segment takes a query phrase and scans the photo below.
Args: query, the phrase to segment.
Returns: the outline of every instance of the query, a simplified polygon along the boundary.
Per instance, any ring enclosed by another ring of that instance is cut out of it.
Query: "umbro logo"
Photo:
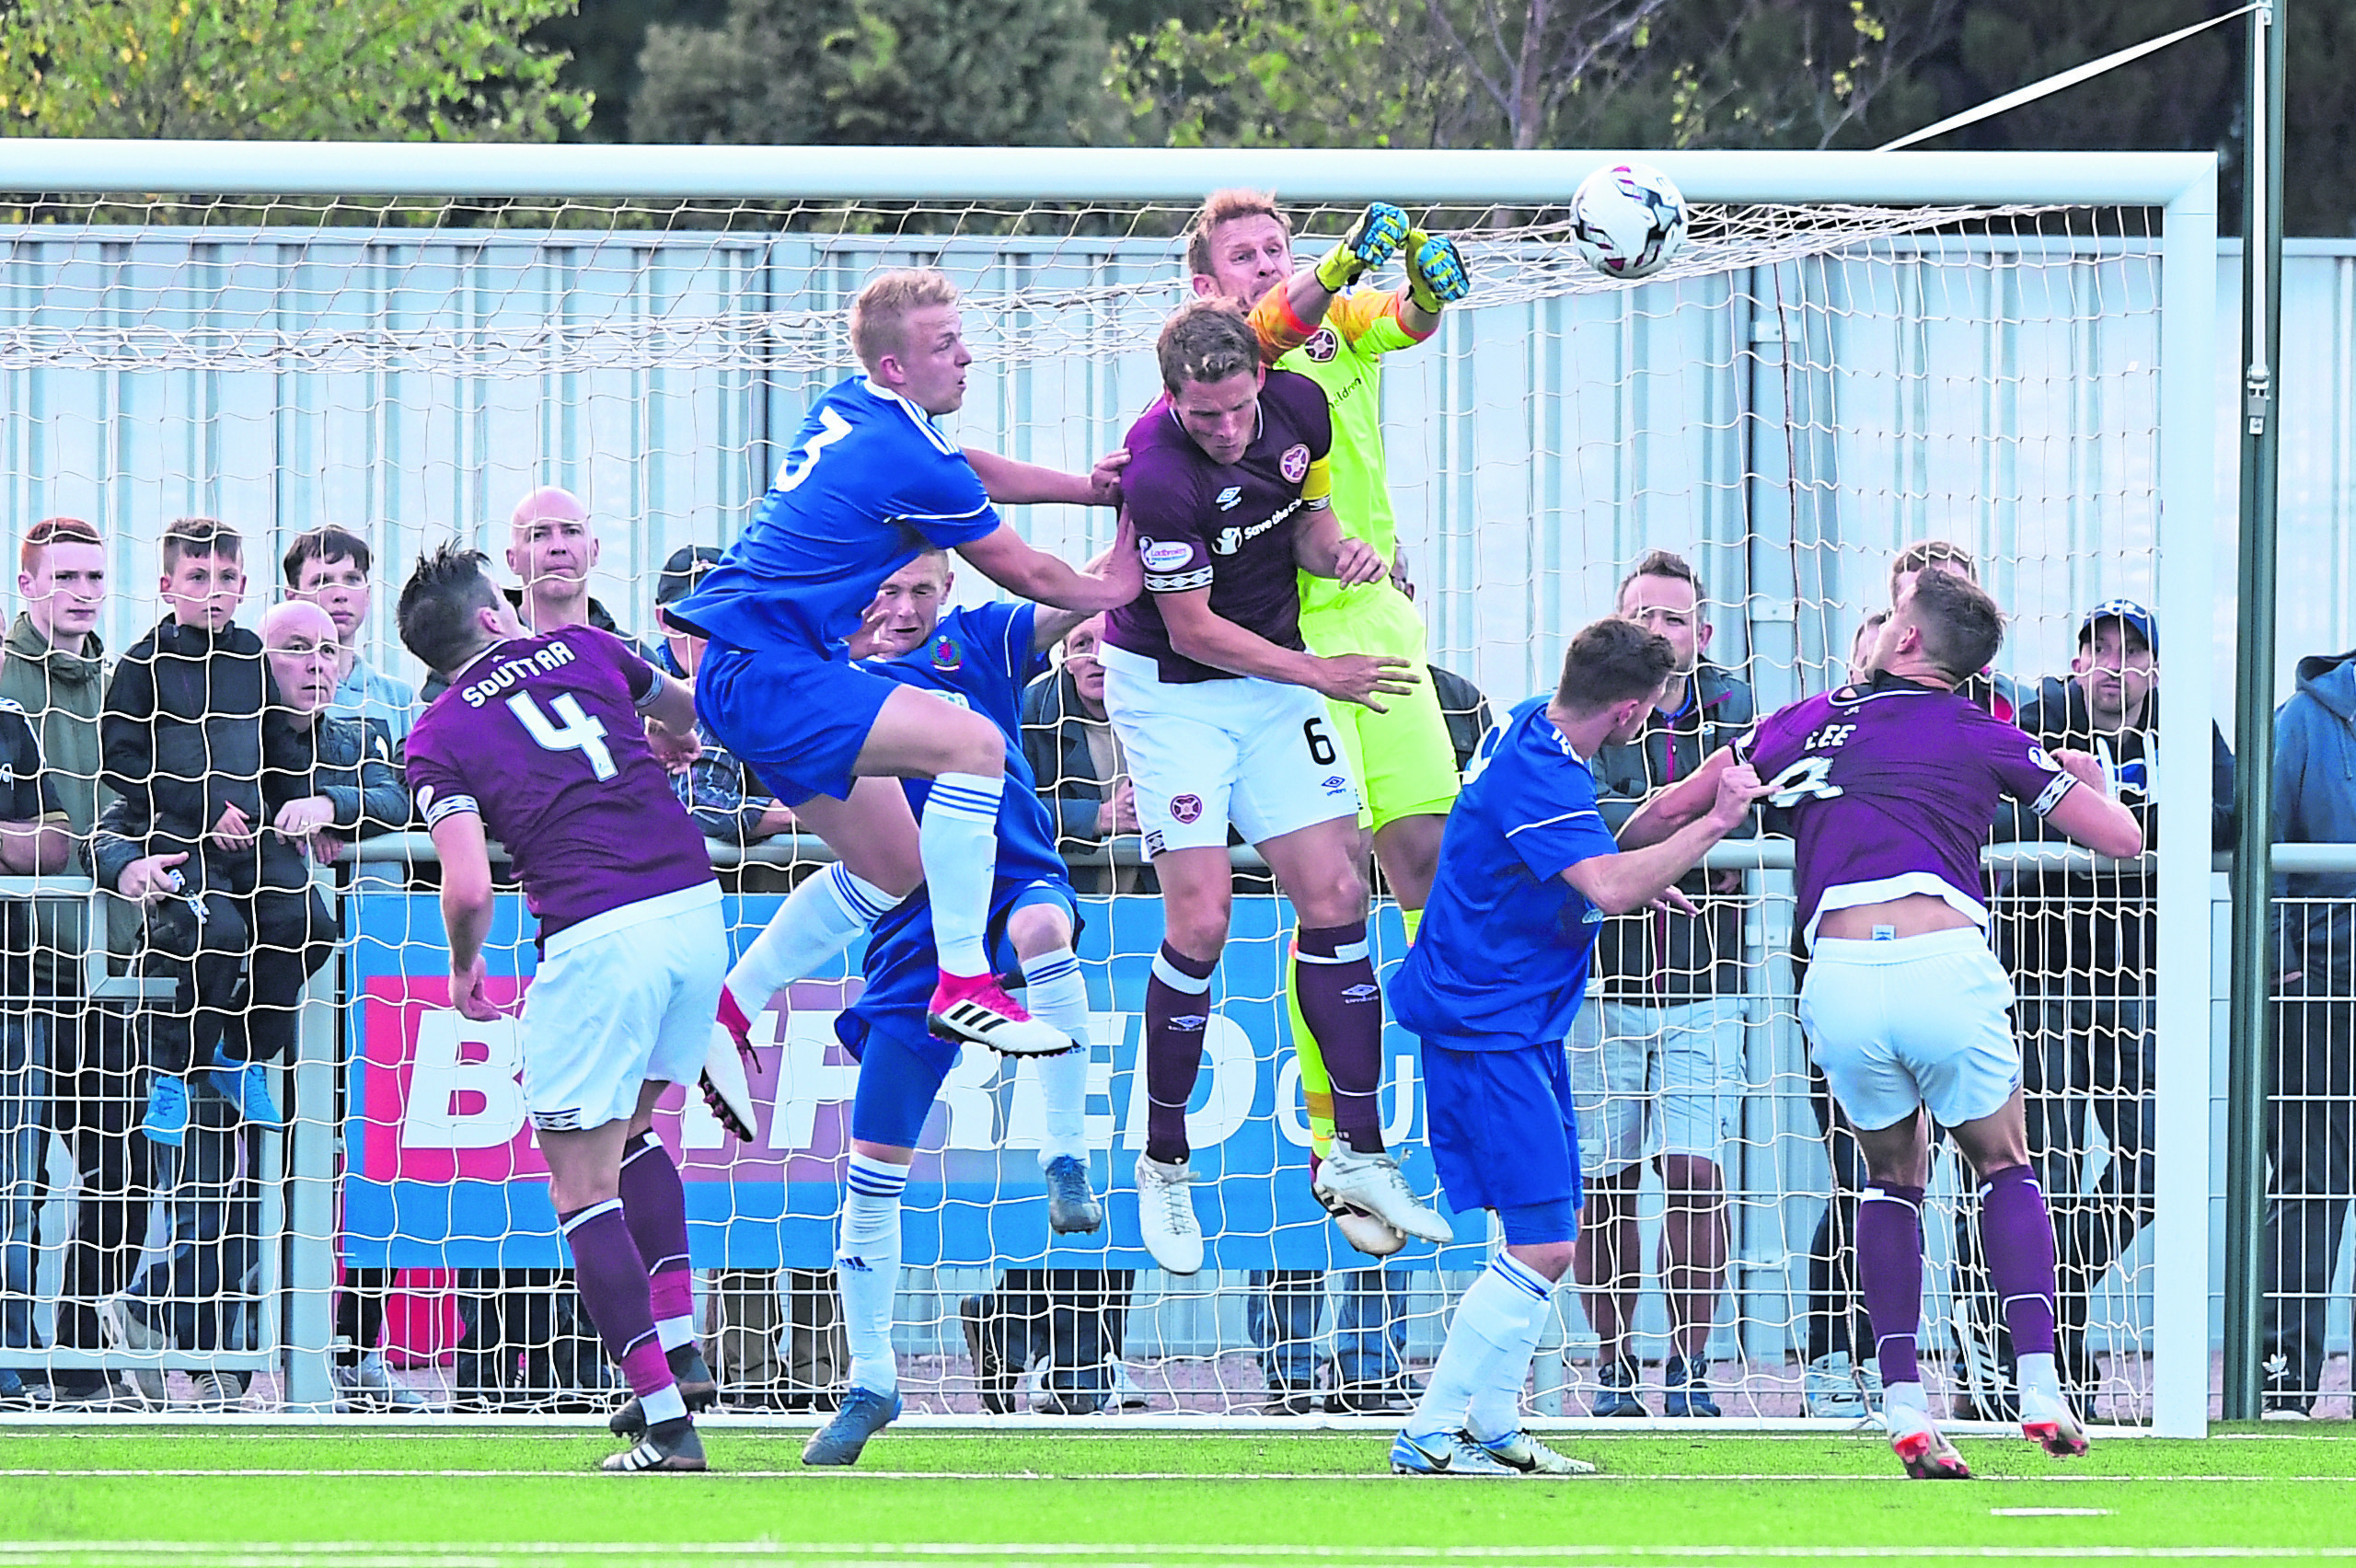
[[[1187,1032],[1199,1032],[1207,1027],[1207,1015],[1179,1015],[1169,1019],[1170,1028]]]
[[[1345,987],[1341,994],[1344,1000],[1348,1003],[1363,1003],[1376,999],[1380,994],[1378,986],[1369,983],[1363,983]]]
[[[1322,782],[1322,787],[1328,794],[1337,794],[1345,792],[1349,788],[1349,781],[1347,777],[1336,774],[1327,777]]]
[[[1222,511],[1231,510],[1239,504],[1242,495],[1242,486],[1229,486],[1219,491],[1215,501],[1216,507]]]

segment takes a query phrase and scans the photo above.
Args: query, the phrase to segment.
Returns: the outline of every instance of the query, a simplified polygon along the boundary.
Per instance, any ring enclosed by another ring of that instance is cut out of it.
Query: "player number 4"
[[[1844,790],[1829,781],[1829,774],[1833,759],[1827,756],[1805,757],[1788,767],[1771,782],[1768,804],[1779,808],[1790,807],[1804,799],[1830,799],[1841,796]]]
[[[586,714],[572,693],[560,694],[550,702],[556,718],[551,720],[528,693],[519,693],[510,698],[506,704],[536,743],[544,750],[555,753],[577,750],[585,755],[598,782],[612,779],[618,770],[605,739],[607,732],[601,721]]]

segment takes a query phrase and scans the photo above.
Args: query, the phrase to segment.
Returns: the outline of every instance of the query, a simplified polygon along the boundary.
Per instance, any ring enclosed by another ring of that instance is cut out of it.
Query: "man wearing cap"
[[[2100,870],[2022,872],[1996,923],[1999,955],[2015,978],[2027,1100],[2028,1142],[2053,1218],[2059,1262],[2057,1359],[2064,1389],[2088,1411],[2100,1378],[2085,1342],[2089,1293],[2154,1212],[2156,890],[2145,871],[2124,862]],[[2094,606],[2080,625],[2071,676],[2045,678],[2017,721],[2048,751],[2080,750],[2096,757],[2111,793],[2137,815],[2148,847],[2156,843],[2158,631],[2154,615],[2138,602],[2116,597]],[[2230,846],[2234,758],[2212,724],[2212,846]],[[1996,842],[2054,837],[2034,813],[2007,807],[1994,826]],[[2083,1178],[2085,1157],[2097,1127],[2111,1153],[2091,1186]]]
[[[780,804],[699,718],[698,727],[703,753],[687,772],[674,776],[675,790],[706,836],[742,847],[791,828],[795,820],[791,809]],[[712,546],[685,546],[671,554],[659,576],[655,597],[656,616],[664,644],[654,663],[683,679],[692,682],[708,640],[682,630],[668,618],[667,607],[691,592],[703,574],[721,559],[722,550]]]

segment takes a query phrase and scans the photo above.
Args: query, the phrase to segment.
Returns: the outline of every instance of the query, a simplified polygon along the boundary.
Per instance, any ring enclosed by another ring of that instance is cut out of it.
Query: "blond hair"
[[[1241,218],[1264,216],[1275,219],[1290,236],[1290,222],[1276,204],[1273,193],[1246,189],[1230,189],[1212,192],[1207,196],[1186,230],[1186,260],[1192,274],[1207,276],[1213,274],[1213,248],[1215,231],[1223,224]]]
[[[905,352],[904,325],[906,317],[916,310],[956,305],[959,295],[954,284],[938,270],[911,268],[888,271],[870,280],[856,297],[849,313],[849,333],[855,356],[872,374],[883,357]]]
[[[1946,539],[1927,539],[1909,546],[1896,557],[1890,570],[1890,585],[1894,598],[1900,577],[1910,572],[1920,573],[1936,569],[1946,569],[1976,584],[1978,580],[1976,560],[1971,551],[1962,545]]]

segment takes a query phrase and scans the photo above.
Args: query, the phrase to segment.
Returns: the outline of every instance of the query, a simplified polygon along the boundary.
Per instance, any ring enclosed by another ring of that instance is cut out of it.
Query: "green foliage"
[[[630,115],[631,134],[636,140],[692,143],[955,144],[1075,144],[1105,140],[1112,127],[1101,82],[1109,48],[1102,25],[1083,0],[733,0],[724,24],[715,29],[655,26],[641,57],[643,79]]]
[[[522,42],[527,29],[571,7],[572,0],[16,0],[0,12],[0,125],[9,133],[64,137],[288,139],[548,140],[589,117],[590,97],[558,86],[561,57]]]
[[[1524,0],[1237,0],[1216,20],[1191,26],[1177,19],[1116,47],[1110,80],[1140,138],[1184,144],[1465,146],[1617,145],[1845,145],[1934,97],[1907,75],[1923,53],[1945,37],[1961,0],[1585,0],[1538,6]]]

